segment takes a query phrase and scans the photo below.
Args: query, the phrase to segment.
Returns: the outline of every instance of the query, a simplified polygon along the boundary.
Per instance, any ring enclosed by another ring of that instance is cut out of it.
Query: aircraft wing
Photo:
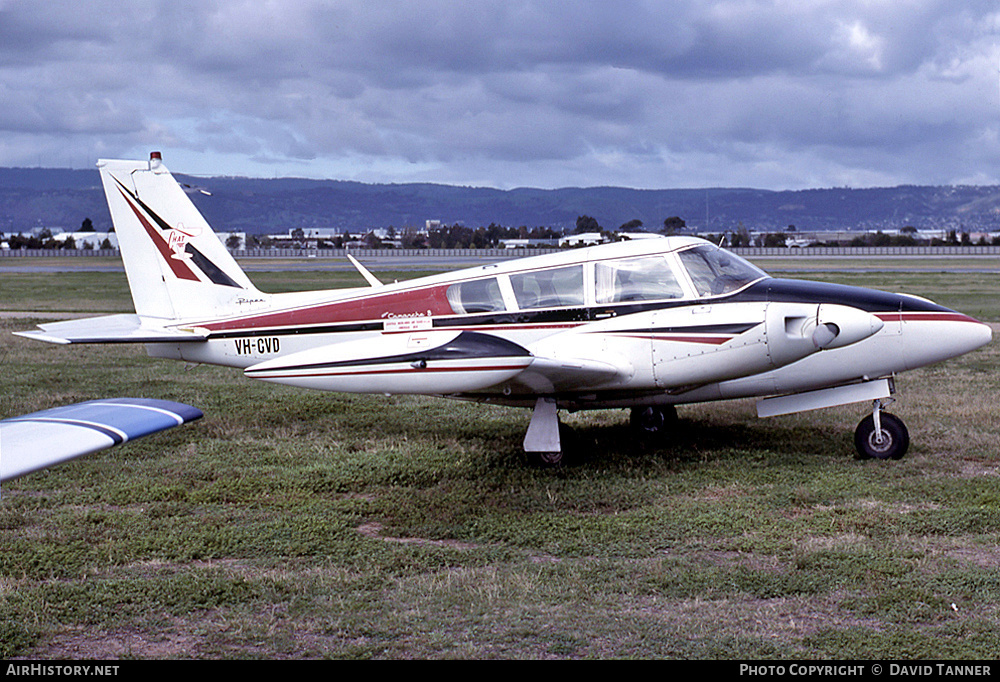
[[[57,464],[201,418],[203,412],[189,405],[164,400],[133,398],[116,398],[104,400],[94,400],[45,410],[0,421],[0,481],[6,481]]]
[[[167,327],[155,318],[144,317],[133,314],[121,314],[42,324],[38,326],[38,331],[13,332],[19,336],[59,344],[86,343],[143,343],[204,341],[207,337],[207,333],[200,330]]]

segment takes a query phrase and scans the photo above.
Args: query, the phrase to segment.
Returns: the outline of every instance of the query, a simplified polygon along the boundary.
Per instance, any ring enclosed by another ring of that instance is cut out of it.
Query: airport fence
[[[1000,246],[984,245],[957,245],[955,246],[871,246],[847,247],[826,246],[794,247],[758,247],[732,248],[728,250],[743,256],[754,257],[815,257],[887,256],[918,257],[965,256],[1000,256]]]
[[[94,257],[98,256],[109,257],[116,257],[120,255],[118,249],[97,249],[93,250],[61,249],[2,249],[0,252],[0,257],[13,258],[29,258],[50,257],[63,258],[86,257]]]
[[[269,249],[248,249],[231,251],[236,258],[343,258],[348,253],[358,258],[419,258],[512,258],[551,253],[565,252],[567,249],[535,248],[499,249],[311,249],[273,248]],[[931,257],[1000,256],[1000,246],[967,245],[963,246],[852,247],[753,247],[728,249],[733,252],[746,257],[853,257],[866,256]],[[117,250],[97,249],[91,250],[57,249],[0,249],[0,258],[37,258],[112,257],[120,255]]]

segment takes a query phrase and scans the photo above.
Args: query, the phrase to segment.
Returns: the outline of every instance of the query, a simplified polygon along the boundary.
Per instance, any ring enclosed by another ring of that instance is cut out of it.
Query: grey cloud
[[[37,163],[40,155],[52,153],[51,166],[100,153],[128,154],[154,146],[170,146],[198,172],[342,174],[370,181],[432,180],[511,185],[626,184],[637,186],[742,185],[788,187],[879,182],[948,182],[956,178],[992,178],[998,113],[996,33],[1000,23],[992,2],[951,3],[940,0],[876,3],[861,0],[626,2],[594,6],[572,2],[254,2],[231,0],[46,3],[46,12],[29,2],[0,2],[0,93],[9,105],[0,114],[0,164]],[[245,167],[212,167],[243,157]]]

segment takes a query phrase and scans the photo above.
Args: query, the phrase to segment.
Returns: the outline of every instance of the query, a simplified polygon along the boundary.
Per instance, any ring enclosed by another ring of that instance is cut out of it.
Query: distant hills
[[[252,234],[285,233],[294,228],[332,229],[355,232],[380,227],[423,226],[428,219],[475,228],[493,223],[508,227],[547,227],[572,232],[580,215],[595,217],[603,228],[613,230],[630,221],[639,219],[647,231],[659,231],[666,219],[677,215],[698,231],[717,232],[743,227],[752,231],[783,231],[793,224],[798,231],[837,230],[891,230],[910,225],[922,230],[997,231],[1000,227],[1000,186],[911,186],[865,189],[836,188],[793,191],[774,191],[736,188],[641,190],[611,187],[507,190],[427,184],[374,184],[329,180],[223,177],[197,178],[176,174],[178,181],[211,193],[211,197],[194,190],[191,196],[210,223],[219,231],[240,231]],[[99,232],[111,226],[97,170],[0,168],[0,232],[26,232],[37,226],[75,230],[88,217]]]

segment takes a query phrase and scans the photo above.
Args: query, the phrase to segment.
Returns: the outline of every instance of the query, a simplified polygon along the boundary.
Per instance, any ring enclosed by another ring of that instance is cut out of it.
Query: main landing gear
[[[554,398],[544,397],[539,397],[536,401],[529,426],[524,439],[524,449],[530,460],[537,465],[547,467],[554,467],[562,463],[564,456],[561,434],[561,426],[558,419],[558,407]]]
[[[631,408],[630,425],[635,433],[642,437],[658,436],[675,427],[678,418],[676,408],[672,405],[664,406],[641,406]]]
[[[909,435],[906,427],[902,420],[893,415],[883,411],[884,405],[881,399],[874,401],[872,414],[864,418],[859,424],[855,432],[854,441],[860,459],[886,459],[899,460],[905,455],[909,444]]]
[[[541,397],[536,400],[529,426],[524,439],[524,450],[533,464],[545,467],[554,467],[564,463],[569,432],[559,421],[557,412],[558,408],[555,398]],[[670,404],[665,406],[645,406],[631,408],[630,424],[634,432],[641,438],[651,438],[661,436],[675,427],[677,422],[676,408]]]

